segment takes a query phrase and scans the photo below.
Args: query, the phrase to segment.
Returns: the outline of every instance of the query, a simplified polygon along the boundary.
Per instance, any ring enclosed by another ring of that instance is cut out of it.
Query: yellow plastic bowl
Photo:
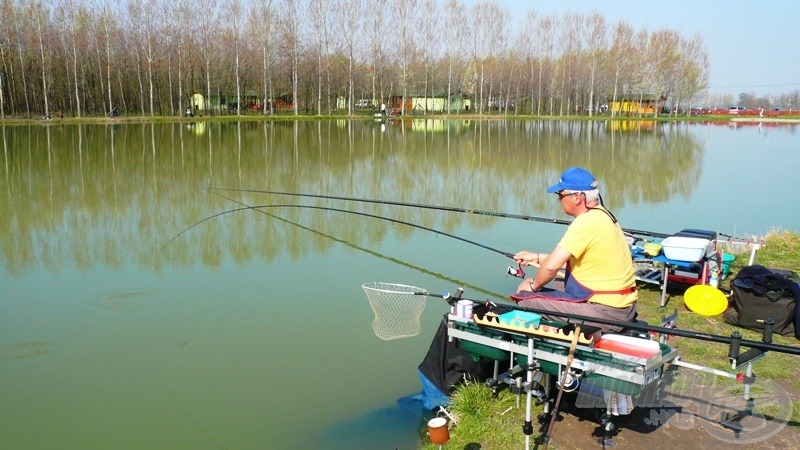
[[[695,285],[686,290],[684,296],[684,303],[689,310],[703,316],[715,316],[724,312],[728,306],[728,299],[722,291],[710,285]]]

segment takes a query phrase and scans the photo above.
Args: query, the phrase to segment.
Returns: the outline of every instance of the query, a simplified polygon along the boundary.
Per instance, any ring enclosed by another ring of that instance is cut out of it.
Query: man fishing
[[[623,233],[614,216],[602,206],[596,180],[590,172],[580,167],[571,167],[562,173],[558,183],[548,188],[547,192],[556,194],[564,212],[574,218],[561,240],[551,253],[520,251],[513,256],[520,265],[535,266],[539,268],[535,278],[526,278],[519,286],[516,294],[509,296],[521,306],[558,313],[573,314],[625,322],[632,322],[636,315],[637,294],[631,254]],[[564,291],[544,287],[565,269]],[[619,331],[616,327],[593,324],[607,331]],[[560,319],[555,315],[546,319]]]

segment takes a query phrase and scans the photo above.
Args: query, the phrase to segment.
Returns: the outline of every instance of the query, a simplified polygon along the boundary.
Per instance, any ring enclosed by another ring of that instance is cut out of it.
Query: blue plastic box
[[[531,327],[538,328],[540,324],[541,316],[535,313],[516,310],[514,310],[498,316],[500,323],[508,326],[527,327]]]

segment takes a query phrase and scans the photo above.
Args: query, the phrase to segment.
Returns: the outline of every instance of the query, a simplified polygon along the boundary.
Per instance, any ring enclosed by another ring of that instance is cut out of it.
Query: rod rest
[[[443,298],[451,307],[455,305],[462,297],[464,290],[463,288],[459,287],[457,290],[455,295],[451,295],[449,292],[444,295]]]
[[[755,348],[751,348],[743,353],[740,352],[741,341],[742,337],[737,330],[731,334],[731,338],[729,346],[729,359],[734,369],[740,366],[748,363],[764,355],[768,351]],[[764,320],[764,326],[762,336],[762,342],[769,344],[772,340],[774,323],[773,319],[769,318]]]

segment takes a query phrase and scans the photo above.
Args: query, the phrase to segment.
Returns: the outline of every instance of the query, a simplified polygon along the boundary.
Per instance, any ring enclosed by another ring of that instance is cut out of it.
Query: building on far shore
[[[634,94],[620,97],[615,101],[608,101],[609,110],[616,115],[655,115],[659,101],[666,100],[654,94]]]

